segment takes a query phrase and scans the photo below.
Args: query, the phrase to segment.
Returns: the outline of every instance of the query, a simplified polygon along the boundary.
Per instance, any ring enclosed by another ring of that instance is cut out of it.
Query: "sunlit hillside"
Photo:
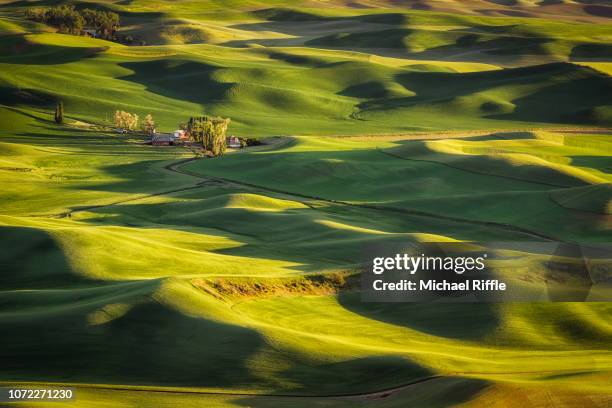
[[[612,370],[612,305],[594,289],[585,302],[481,303],[375,303],[362,301],[359,281],[367,248],[440,242],[566,243],[597,246],[611,242],[612,210],[612,9],[606,1],[369,0],[233,1],[75,1],[76,10],[115,11],[122,23],[114,39],[60,33],[56,27],[26,18],[26,10],[68,3],[63,1],[0,1],[0,379],[1,385],[75,387],[74,402],[48,402],[48,406],[117,407],[185,406],[282,407],[610,406]],[[206,115],[232,118],[227,133],[258,142],[211,159],[199,142],[157,147],[139,126],[125,131],[114,122],[117,110],[152,117],[158,134],[169,135],[193,117]],[[525,287],[543,283],[523,270],[516,279]],[[46,406],[44,402],[19,402],[15,406]],[[62,101],[63,121],[55,120]],[[598,282],[609,280],[605,267]]]

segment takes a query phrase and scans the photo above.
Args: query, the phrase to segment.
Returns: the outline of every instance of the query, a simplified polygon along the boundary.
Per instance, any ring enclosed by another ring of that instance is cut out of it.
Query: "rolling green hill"
[[[75,7],[113,10],[122,16],[120,35],[134,36],[136,45],[57,33],[54,28],[24,20],[25,8],[65,2],[0,0],[0,355],[0,383],[27,387],[42,383],[76,387],[77,401],[53,406],[387,407],[498,406],[609,406],[612,365],[612,308],[595,286],[586,303],[363,303],[357,274],[368,261],[367,248],[455,241],[546,243],[556,241],[594,246],[610,242],[612,147],[612,95],[609,6],[599,1],[391,1],[383,0],[81,1]],[[154,117],[160,131],[169,133],[192,116],[206,114],[231,117],[230,134],[261,138],[265,143],[211,159],[194,157],[194,148],[148,146],[140,133],[117,134],[110,123],[116,109]],[[539,275],[522,272],[507,277],[535,290],[545,290]],[[61,126],[52,121],[57,100],[63,100],[67,119]]]
[[[264,149],[231,154],[222,159],[197,161],[177,168],[204,178],[178,174],[163,168],[175,151],[148,149],[124,138],[71,128],[68,137],[52,126],[46,135],[27,136],[16,130],[3,147],[3,181],[17,192],[29,192],[28,184],[47,195],[46,207],[29,197],[7,201],[1,218],[3,246],[13,246],[0,260],[11,274],[3,276],[1,325],[11,335],[3,337],[3,378],[15,382],[45,381],[81,384],[82,404],[113,400],[127,391],[105,390],[103,384],[229,393],[225,395],[151,395],[135,391],[122,398],[142,404],[188,398],[187,403],[207,402],[222,405],[298,403],[290,398],[236,396],[240,393],[334,395],[389,388],[436,375],[443,377],[414,386],[418,393],[395,391],[389,404],[436,403],[429,384],[441,384],[451,401],[477,400],[482,392],[531,394],[535,385],[543,397],[563,388],[559,401],[567,404],[586,395],[602,404],[607,389],[609,309],[606,303],[580,304],[439,305],[414,304],[388,305],[361,303],[358,292],[339,291],[292,294],[292,284],[269,291],[265,288],[278,280],[315,279],[318,273],[351,273],[365,244],[487,239],[529,241],[539,234],[583,241],[605,240],[601,217],[586,221],[579,190],[588,186],[562,188],[541,182],[529,174],[505,173],[493,166],[490,174],[466,172],[444,156],[481,153],[495,156],[500,148],[530,151],[549,158],[547,163],[594,153],[607,136],[552,133],[495,134],[458,139],[408,140],[400,138],[300,138]],[[13,112],[13,122],[19,129],[45,122],[44,117]],[[321,397],[316,403],[346,406],[352,399]],[[557,178],[547,175],[549,183],[570,181],[559,172]],[[528,373],[516,372],[522,361],[530,361]],[[412,145],[432,149],[415,157]],[[554,228],[553,219],[566,219],[565,229]],[[26,333],[45,349],[23,341]],[[525,203],[519,212],[510,204],[518,199]],[[584,162],[582,168],[588,174],[599,174]],[[33,170],[17,172],[15,162]],[[54,173],[53,184],[39,178]],[[599,187],[599,202],[609,196]],[[86,151],[88,166],[78,165]],[[436,189],[419,189],[424,182]],[[414,187],[401,181],[415,179]],[[244,277],[255,283],[244,286]],[[132,344],[141,344],[136,355]],[[154,176],[156,183],[142,183]],[[76,357],[83,365],[73,366]]]
[[[548,20],[461,15],[393,8],[361,9],[346,7],[317,7],[304,3],[305,8],[282,7],[283,1],[264,9],[256,2],[238,2],[229,10],[212,1],[198,6],[187,1],[176,4],[160,2],[156,12],[143,3],[102,3],[98,6],[120,12],[125,27],[119,33],[145,39],[155,47],[128,47],[107,41],[47,33],[50,28],[23,21],[23,3],[6,3],[0,12],[6,27],[0,40],[1,58],[0,93],[8,106],[36,105],[49,109],[57,97],[64,99],[69,113],[78,119],[97,122],[108,120],[115,108],[153,114],[164,128],[170,129],[200,111],[232,117],[237,134],[349,134],[448,129],[515,128],[553,124],[609,125],[611,120],[608,95],[611,84],[606,69],[611,56],[608,44],[612,34],[611,24],[590,24]]]
[[[489,66],[459,63],[409,63],[404,67],[364,60],[358,55],[339,53],[320,55],[285,49],[263,54],[259,49],[239,50],[205,45],[164,48],[133,48],[57,34],[43,34],[4,39],[5,50],[20,49],[0,59],[7,69],[0,74],[1,90],[5,104],[12,107],[36,106],[43,109],[51,109],[55,98],[62,98],[71,117],[84,121],[102,122],[110,118],[116,108],[141,114],[152,113],[162,127],[169,130],[192,115],[202,111],[233,117],[233,131],[242,135],[299,134],[329,133],[333,134],[384,133],[420,130],[534,127],[563,124],[604,125],[611,123],[608,93],[611,82],[609,76],[591,68],[565,63],[493,71]],[[312,62],[304,66],[302,57]],[[48,65],[36,64],[43,59]]]

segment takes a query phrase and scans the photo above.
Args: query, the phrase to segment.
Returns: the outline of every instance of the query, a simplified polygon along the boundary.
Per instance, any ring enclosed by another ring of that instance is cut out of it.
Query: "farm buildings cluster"
[[[183,130],[176,130],[171,133],[152,133],[149,143],[154,146],[188,145],[193,143],[187,131]],[[227,147],[236,149],[244,147],[246,144],[237,137],[235,136],[228,136],[226,139]]]

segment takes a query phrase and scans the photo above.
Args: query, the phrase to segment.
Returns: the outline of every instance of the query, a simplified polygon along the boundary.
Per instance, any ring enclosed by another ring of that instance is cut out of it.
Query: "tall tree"
[[[154,133],[155,131],[155,123],[151,114],[147,114],[143,123],[143,127],[144,131],[150,135]]]
[[[212,155],[217,156],[223,155],[227,147],[226,138],[226,132],[231,120],[217,117],[201,116],[203,117],[191,117],[187,125],[187,129],[192,140],[197,142],[201,142],[204,150],[209,151]]]
[[[64,108],[63,103],[62,101],[58,101],[56,105],[54,119],[57,124],[62,124],[64,120]]]

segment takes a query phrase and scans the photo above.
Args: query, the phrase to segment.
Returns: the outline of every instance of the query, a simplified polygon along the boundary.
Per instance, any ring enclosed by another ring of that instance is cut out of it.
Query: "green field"
[[[75,386],[78,398],[73,403],[17,403],[8,406],[150,407],[155,406],[285,407],[608,406],[612,401],[612,305],[607,302],[571,303],[362,303],[354,275],[364,263],[364,247],[449,241],[610,243],[612,209],[612,31],[606,2],[473,1],[473,8],[454,0],[409,2],[375,1],[147,1],[79,1],[76,6],[109,9],[121,14],[123,32],[146,42],[142,47],[57,33],[52,28],[23,19],[24,7],[63,3],[59,1],[0,2],[0,384]],[[190,148],[145,146],[142,134],[117,134],[110,126],[115,109],[153,115],[161,131],[169,132],[192,116],[207,114],[232,118],[230,134],[261,138],[265,143],[213,159],[195,158]],[[64,101],[67,121],[61,126],[52,121],[57,99]]]

